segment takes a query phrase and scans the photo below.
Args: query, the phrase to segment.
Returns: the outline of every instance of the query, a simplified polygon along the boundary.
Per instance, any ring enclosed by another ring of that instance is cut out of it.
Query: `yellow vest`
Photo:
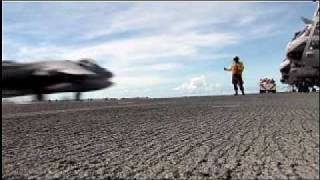
[[[233,75],[234,74],[241,74],[244,70],[244,66],[242,62],[238,62],[240,63],[233,63],[230,69],[231,69]]]

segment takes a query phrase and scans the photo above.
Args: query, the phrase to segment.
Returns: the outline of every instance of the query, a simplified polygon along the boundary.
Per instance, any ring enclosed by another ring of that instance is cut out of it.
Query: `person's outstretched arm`
[[[231,71],[233,69],[231,67],[229,68],[224,67],[224,70],[227,71]]]

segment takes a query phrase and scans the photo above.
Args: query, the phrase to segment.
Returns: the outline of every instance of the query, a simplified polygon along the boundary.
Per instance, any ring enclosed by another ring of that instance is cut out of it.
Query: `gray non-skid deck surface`
[[[261,179],[265,178],[280,179],[294,178],[319,179],[319,94],[315,93],[308,94],[275,94],[263,95],[200,97],[179,98],[112,102],[65,102],[39,103],[27,105],[2,104],[2,146],[3,172],[2,177],[55,178],[80,178],[91,177],[134,178],[143,179],[147,178],[208,179],[217,179],[221,178],[232,179]]]

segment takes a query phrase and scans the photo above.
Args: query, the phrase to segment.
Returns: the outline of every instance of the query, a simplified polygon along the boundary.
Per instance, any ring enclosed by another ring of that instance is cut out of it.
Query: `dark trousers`
[[[237,91],[238,91],[238,85],[240,89],[242,91],[244,91],[244,89],[243,84],[238,84],[240,85],[236,84],[232,84],[234,85],[234,90]]]
[[[237,91],[238,91],[238,85],[240,89],[242,91],[244,91],[242,76],[242,74],[233,74],[232,77],[232,82],[234,86],[234,90]]]

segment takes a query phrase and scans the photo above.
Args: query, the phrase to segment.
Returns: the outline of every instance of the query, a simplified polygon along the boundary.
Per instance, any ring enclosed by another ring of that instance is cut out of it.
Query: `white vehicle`
[[[265,79],[260,79],[260,84],[259,82],[260,90],[260,94],[265,93],[276,93],[276,84],[274,80],[273,79],[263,78]]]

